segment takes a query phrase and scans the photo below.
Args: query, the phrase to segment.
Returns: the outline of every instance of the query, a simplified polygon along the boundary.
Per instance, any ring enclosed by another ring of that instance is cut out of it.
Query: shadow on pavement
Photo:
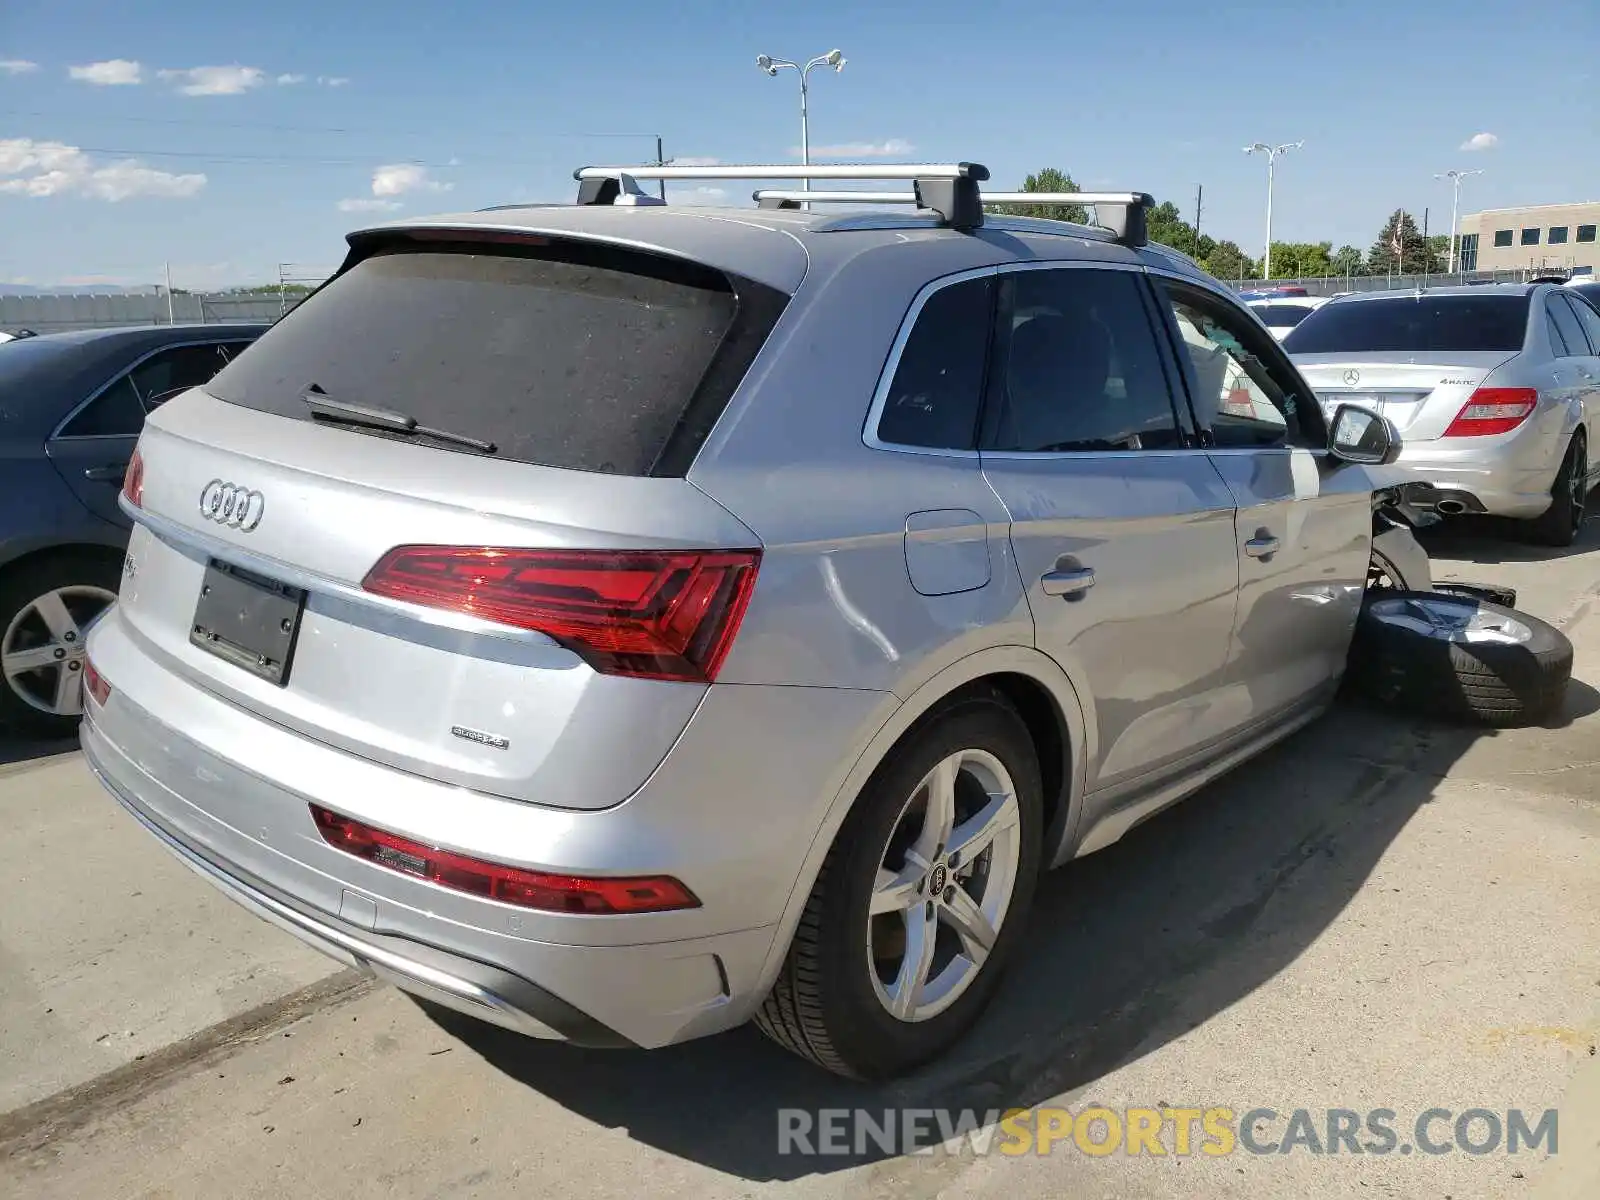
[[[0,767],[77,751],[79,744],[77,738],[52,740],[36,740],[20,739],[0,734]]]
[[[1516,522],[1491,517],[1463,516],[1450,519],[1420,531],[1418,538],[1433,559],[1447,558],[1483,564],[1548,562],[1558,560],[1600,548],[1600,521],[1590,520],[1581,528],[1573,545],[1566,547],[1542,546],[1528,542]]]
[[[878,1118],[890,1107],[992,1110],[1029,1106],[1083,1088],[1221,1014],[1291,964],[1335,921],[1414,813],[1431,800],[1436,783],[1473,742],[1496,732],[1425,725],[1406,717],[1342,702],[1325,719],[1133,831],[1117,844],[1045,877],[1024,950],[979,1027],[945,1060],[888,1087],[859,1085],[831,1077],[773,1047],[751,1028],[654,1052],[588,1051],[532,1041],[446,1013],[435,1018],[504,1074],[603,1126],[622,1129],[648,1145],[751,1181],[820,1175],[888,1157],[869,1140],[864,1155],[817,1157],[778,1153],[779,1109],[865,1108]],[[1574,680],[1564,711],[1548,724],[1561,727],[1600,709],[1600,691]]]

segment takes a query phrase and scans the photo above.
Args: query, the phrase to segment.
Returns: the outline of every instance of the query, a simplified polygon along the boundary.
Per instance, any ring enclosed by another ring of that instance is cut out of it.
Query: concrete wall
[[[285,305],[276,295],[200,294],[176,294],[171,297],[171,316],[166,294],[95,294],[0,295],[0,329],[11,330],[26,328],[40,334],[79,329],[134,325],[200,322],[209,323],[273,321],[296,300],[289,296]]]

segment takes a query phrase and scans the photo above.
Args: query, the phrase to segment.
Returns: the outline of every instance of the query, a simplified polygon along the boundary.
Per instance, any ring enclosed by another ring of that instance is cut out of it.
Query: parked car
[[[890,1077],[943,1051],[975,1021],[1024,935],[1038,874],[1115,842],[1143,820],[1318,716],[1336,692],[1373,568],[1400,588],[1429,587],[1427,555],[1384,513],[1370,470],[1399,448],[1387,421],[1353,406],[1327,420],[1289,358],[1228,289],[1179,254],[1145,242],[1136,203],[1118,231],[984,214],[972,164],[917,183],[926,210],[830,213],[820,192],[809,211],[657,208],[621,173],[585,172],[580,203],[419,218],[354,232],[341,271],[210,382],[171,401],[148,420],[121,501],[136,524],[118,604],[91,631],[83,749],[104,785],[157,839],[227,894],[307,943],[431,1000],[532,1035],[591,1045],[657,1047],[755,1021],[774,1040],[833,1072]],[[1258,402],[1225,411],[1235,388]]]
[[[178,391],[204,382],[259,335],[259,325],[181,325],[150,328],[93,330],[32,336],[8,343],[0,357],[0,680],[0,729],[63,737],[73,735],[80,719],[84,629],[116,595],[130,523],[117,504],[118,492],[146,415]]]
[[[1596,478],[1587,446],[1595,413],[1600,412],[1600,312],[1559,284],[1539,283],[1364,293],[1330,301],[1298,325],[1283,344],[1326,406],[1356,402],[1376,409],[1396,424],[1406,444],[1395,470],[1413,485],[1412,498],[1444,514],[1483,513],[1520,520],[1529,538],[1551,545],[1571,545],[1584,518],[1587,495]]]
[[[1564,285],[1570,292],[1581,296],[1600,310],[1600,281],[1587,277],[1575,277]]]
[[[1325,298],[1302,296],[1252,300],[1249,306],[1280,342],[1307,316],[1318,307],[1327,302]]]

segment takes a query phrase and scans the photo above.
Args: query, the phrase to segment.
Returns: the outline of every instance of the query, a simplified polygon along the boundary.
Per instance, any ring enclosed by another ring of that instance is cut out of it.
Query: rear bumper
[[[331,958],[374,975],[411,994],[532,1037],[568,1041],[580,1046],[615,1047],[632,1045],[630,1041],[544,989],[507,971],[442,951],[361,932],[328,917],[311,914],[267,886],[220,865],[170,831],[106,774],[86,737],[85,754],[96,777],[125,810],[185,865],[241,906]]]
[[[1460,500],[1466,511],[1520,519],[1539,517],[1551,504],[1551,489],[1566,447],[1566,439],[1549,435],[1536,427],[1500,438],[1455,438],[1406,443],[1393,468],[1397,481],[1425,485],[1419,504],[1443,498]]]

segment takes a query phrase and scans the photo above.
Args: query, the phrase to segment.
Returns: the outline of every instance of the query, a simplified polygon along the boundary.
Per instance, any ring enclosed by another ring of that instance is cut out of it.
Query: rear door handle
[[[128,464],[122,463],[89,468],[84,471],[84,478],[91,481],[115,481],[120,482],[125,476]]]
[[[1068,597],[1081,595],[1095,584],[1095,572],[1091,567],[1050,571],[1041,577],[1042,589],[1046,595]]]
[[[1265,558],[1275,553],[1280,547],[1280,542],[1278,538],[1268,535],[1261,535],[1244,542],[1245,553],[1251,558]]]

